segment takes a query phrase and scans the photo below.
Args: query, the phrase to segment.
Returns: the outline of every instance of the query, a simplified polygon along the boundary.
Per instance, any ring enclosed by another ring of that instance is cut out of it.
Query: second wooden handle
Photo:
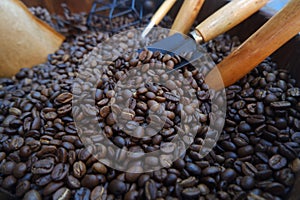
[[[234,83],[245,75],[250,71],[262,61],[285,43],[294,36],[300,31],[300,0],[290,0],[288,4],[278,13],[274,16],[257,31],[249,38],[238,48],[234,51],[220,63],[207,75],[205,79],[207,84],[212,88],[217,89],[221,89],[222,87],[219,83],[214,80],[221,74],[225,87],[230,85]]]
[[[170,35],[174,34],[175,32],[179,32],[185,34],[187,34],[189,31],[195,20],[204,2],[204,0],[185,0],[183,3],[183,4],[179,11],[171,28]]]
[[[196,27],[196,31],[200,34],[205,42],[210,40],[223,33],[229,30],[238,24],[243,21],[257,11],[266,4],[270,0],[233,0],[217,11],[212,15]]]
[[[165,0],[163,3],[156,12],[151,19],[151,20],[154,24],[158,25],[159,23],[172,7],[175,4],[176,0]]]

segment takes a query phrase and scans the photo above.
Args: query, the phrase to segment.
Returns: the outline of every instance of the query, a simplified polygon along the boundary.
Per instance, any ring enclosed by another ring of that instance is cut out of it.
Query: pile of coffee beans
[[[199,106],[202,127],[187,151],[170,165],[152,172],[138,173],[128,173],[113,169],[98,161],[84,141],[79,137],[74,118],[80,116],[84,120],[85,114],[90,112],[99,116],[97,120],[113,143],[120,147],[129,149],[133,147],[138,151],[150,152],[168,143],[178,122],[185,119],[181,113],[178,117],[179,109],[190,114],[193,110],[188,104],[181,108],[178,103],[178,96],[172,89],[181,83],[163,72],[159,77],[167,81],[166,85],[141,84],[135,93],[125,90],[124,96],[131,97],[131,110],[119,116],[134,119],[126,126],[129,130],[139,125],[148,123],[146,112],[150,110],[154,111],[162,106],[166,107],[168,122],[164,128],[172,131],[165,131],[146,140],[138,140],[123,133],[114,125],[111,108],[105,106],[115,96],[114,89],[126,69],[135,69],[141,66],[141,70],[154,76],[160,70],[150,70],[151,63],[160,61],[167,69],[172,67],[173,63],[180,62],[178,57],[150,51],[143,51],[135,56],[119,55],[107,65],[100,77],[95,95],[98,110],[80,108],[84,111],[73,116],[72,101],[79,92],[89,90],[91,86],[87,84],[78,84],[73,87],[74,80],[80,73],[77,67],[84,66],[84,57],[97,47],[99,43],[108,38],[108,34],[88,31],[67,39],[56,53],[50,55],[46,63],[30,68],[22,69],[13,78],[0,78],[0,187],[19,198],[28,199],[160,199],[254,199],[284,199],[290,191],[296,179],[295,175],[300,169],[300,89],[295,86],[296,82],[286,70],[280,69],[268,58],[251,72],[235,84],[226,89],[228,107],[225,125],[219,140],[213,150],[203,158],[199,155],[202,143],[209,112],[208,89],[197,69],[187,67],[180,70],[179,76],[192,77],[189,85],[197,91],[197,97],[204,106]],[[215,62],[219,62],[240,42],[236,39],[224,34],[204,46]],[[128,33],[122,42],[129,42],[133,33]],[[101,152],[110,152],[109,147],[101,145]],[[115,53],[114,49],[107,48],[107,56]],[[166,145],[165,151],[172,151],[172,145]],[[161,162],[155,158],[148,163]],[[143,135],[148,135],[137,130],[133,132]],[[97,68],[98,63],[90,63]]]

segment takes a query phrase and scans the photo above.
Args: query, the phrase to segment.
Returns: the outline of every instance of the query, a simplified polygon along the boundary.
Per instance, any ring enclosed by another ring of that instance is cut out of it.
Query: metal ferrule
[[[200,33],[195,30],[191,32],[190,33],[190,34],[196,42],[198,44],[202,44],[204,42],[203,38]]]

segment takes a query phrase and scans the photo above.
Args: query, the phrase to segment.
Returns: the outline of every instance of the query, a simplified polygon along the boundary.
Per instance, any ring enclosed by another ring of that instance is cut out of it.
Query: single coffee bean
[[[26,200],[42,200],[42,198],[39,192],[35,190],[31,190],[29,191],[25,194],[25,195],[23,199]]]
[[[221,174],[221,179],[227,181],[229,183],[231,182],[236,178],[237,174],[238,173],[234,172],[236,171],[230,168],[225,169]]]
[[[153,200],[157,198],[157,189],[154,181],[152,180],[150,180],[146,182],[145,187],[145,196],[147,200]]]
[[[127,192],[124,197],[124,200],[134,200],[138,198],[138,191],[134,190],[131,190]]]
[[[65,184],[62,182],[50,182],[44,189],[43,191],[43,195],[46,196],[47,196],[53,193],[63,186]]]
[[[255,179],[253,177],[249,176],[244,176],[246,177],[243,177],[241,181],[241,185],[243,189],[248,190],[252,189],[255,185]]]
[[[94,163],[92,167],[92,168],[94,172],[102,174],[106,174],[107,173],[107,169],[106,166],[99,162],[95,163]]]
[[[142,171],[143,171],[142,167],[138,166],[134,166],[128,169],[129,172],[126,172],[125,175],[125,180],[128,182],[136,182],[136,181],[140,176]]]
[[[52,181],[51,174],[47,174],[49,175],[42,176],[35,180],[36,185],[40,186],[44,186],[48,184]]]
[[[53,169],[53,172],[52,170],[51,176],[54,181],[59,181],[64,179],[67,175],[69,171],[69,165],[67,164],[60,163],[56,165]]]
[[[92,189],[98,185],[99,183],[99,181],[96,175],[92,175],[88,174],[84,176],[81,181],[81,185],[84,187],[88,187],[86,188]]]
[[[17,178],[21,178],[26,174],[27,168],[26,164],[24,163],[18,163],[13,170],[13,175]]]
[[[81,189],[76,190],[74,197],[74,200],[85,200],[90,198],[91,191],[87,188],[83,187],[79,188]]]
[[[179,181],[179,185],[183,188],[191,187],[195,186],[198,182],[198,180],[194,177],[191,177],[187,178],[183,180],[180,182]]]
[[[192,187],[194,188],[187,188],[182,191],[182,194],[184,198],[189,199],[197,199],[197,198],[200,194],[200,189],[198,188]]]
[[[23,180],[25,181],[21,181],[17,184],[16,189],[16,195],[17,197],[21,197],[27,192],[30,190],[30,182],[27,180]]]
[[[67,178],[67,183],[68,187],[70,187],[72,189],[76,189],[80,187],[80,181],[78,179],[71,175],[68,175]]]
[[[7,161],[9,162],[5,162],[2,166],[1,169],[1,173],[5,175],[9,175],[12,174],[16,166],[16,163],[12,161]]]
[[[187,171],[192,175],[200,175],[201,173],[201,168],[196,165],[197,164],[191,163],[187,163],[185,168],[186,168]]]
[[[57,103],[62,104],[68,103],[72,100],[73,96],[71,93],[66,92],[64,93],[63,93],[57,96],[54,101]]]
[[[13,188],[17,184],[17,180],[14,176],[10,175],[8,176],[3,179],[2,186],[4,189],[8,189],[9,190]]]
[[[167,171],[165,169],[162,169],[154,171],[153,177],[156,181],[161,182],[162,182],[166,179],[167,175]]]
[[[250,145],[249,145],[239,148],[237,152],[239,156],[244,157],[250,155],[252,155],[254,152],[254,150],[252,146]]]
[[[209,166],[211,167],[208,167],[202,170],[202,171],[203,176],[212,176],[218,173],[219,173],[220,169],[219,168],[214,166]]]
[[[69,189],[65,187],[61,188],[54,193],[52,197],[53,199],[54,200],[67,200],[71,199],[71,193],[70,189]]]
[[[278,154],[277,154],[273,156],[269,159],[269,163],[268,161],[270,167],[275,170],[277,170],[281,169],[286,166],[287,162],[287,159]]]
[[[106,193],[106,189],[102,186],[98,186],[94,188],[91,193],[90,198],[92,200],[94,200],[105,199],[107,194]]]
[[[31,168],[31,172],[34,174],[40,174],[38,175],[46,174],[50,173],[53,170],[54,166],[54,160],[52,159],[45,159],[41,160],[36,161],[38,162],[33,163],[32,167]]]
[[[73,165],[73,174],[76,178],[80,178],[84,176],[86,172],[86,168],[85,164],[81,161],[77,161],[79,162],[75,162]]]
[[[274,195],[283,195],[285,193],[285,189],[284,185],[283,185],[279,183],[273,182],[274,183],[270,183],[269,186],[268,184],[265,190],[270,193]]]
[[[111,193],[118,196],[119,195],[121,195],[125,193],[126,191],[126,184],[123,182],[119,180],[115,179],[116,180],[112,180],[109,184],[108,188]]]

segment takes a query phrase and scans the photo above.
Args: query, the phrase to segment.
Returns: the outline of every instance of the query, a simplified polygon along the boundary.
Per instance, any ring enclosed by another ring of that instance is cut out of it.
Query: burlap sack
[[[64,40],[64,36],[58,33],[45,23],[32,15],[24,4],[18,0],[1,0],[0,3],[0,77],[8,77],[14,75],[20,68],[29,67],[45,62],[47,58],[47,55],[56,51]]]

